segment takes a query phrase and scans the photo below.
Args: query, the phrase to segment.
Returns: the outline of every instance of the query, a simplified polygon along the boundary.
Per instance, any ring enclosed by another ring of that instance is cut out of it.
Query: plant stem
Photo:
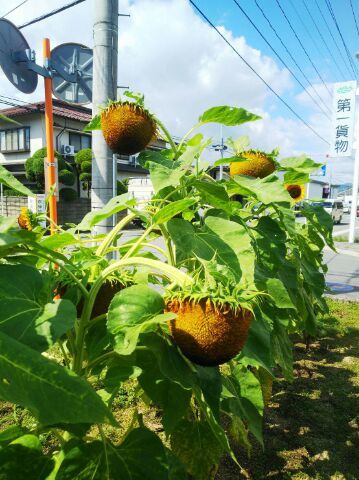
[[[167,251],[167,255],[169,264],[173,266],[175,265],[175,262],[173,250],[172,246],[171,239],[164,225],[160,225],[159,227],[164,238]]]
[[[163,132],[168,141],[171,146],[171,147],[174,152],[176,157],[177,157],[177,148],[169,132],[162,122],[156,117],[156,122],[160,128]]]
[[[66,352],[63,345],[61,340],[58,340],[58,343],[62,354],[66,365],[69,369],[70,367],[70,361]]]
[[[146,237],[153,229],[156,226],[154,225],[150,225],[137,240],[132,246],[129,250],[123,257],[123,259],[127,259],[138,247],[141,243]]]
[[[88,369],[99,363],[100,363],[104,360],[113,356],[117,355],[116,352],[112,351],[110,352],[108,352],[98,357],[92,361],[87,365],[87,369]]]
[[[118,233],[123,229],[125,225],[126,225],[136,217],[136,214],[132,213],[130,214],[129,214],[124,218],[108,233],[103,241],[99,246],[96,251],[96,256],[102,257],[105,254],[106,250],[113,241]]]
[[[177,150],[177,154],[175,159],[177,159],[185,142],[185,141],[188,137],[194,130],[200,126],[201,126],[201,123],[198,123],[195,125],[185,134],[180,143]]]

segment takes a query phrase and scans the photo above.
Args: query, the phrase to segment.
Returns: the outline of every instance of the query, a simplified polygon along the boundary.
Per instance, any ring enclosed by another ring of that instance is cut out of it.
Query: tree
[[[28,158],[25,163],[26,178],[32,182],[36,183],[36,188],[43,191],[45,186],[44,158],[47,156],[47,151],[46,147],[37,150],[32,157]],[[71,186],[74,184],[75,178],[71,164],[65,161],[63,157],[59,152],[55,151],[55,157],[58,163],[58,177],[60,182],[67,186]]]

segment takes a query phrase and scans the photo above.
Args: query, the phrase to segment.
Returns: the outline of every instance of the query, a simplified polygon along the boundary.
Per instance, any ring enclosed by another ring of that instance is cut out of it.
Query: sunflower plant
[[[251,437],[263,445],[263,415],[275,377],[293,378],[292,334],[300,332],[315,336],[317,313],[326,311],[323,251],[325,244],[333,248],[331,217],[320,207],[304,204],[302,211],[308,221],[304,224],[295,223],[294,203],[286,185],[304,184],[308,174],[319,167],[307,156],[278,160],[276,152],[248,152],[246,144],[227,161],[231,163],[230,176],[218,182],[213,177],[213,167],[206,162],[206,147],[211,142],[196,130],[209,122],[234,126],[261,119],[243,108],[220,106],[207,110],[178,144],[157,117],[145,109],[143,97],[132,93],[129,100],[111,105],[87,128],[103,128],[105,138],[119,153],[140,152],[139,163],[149,171],[155,194],[149,202],[140,205],[126,194],[113,198],[102,210],[91,212],[76,226],[48,237],[41,229],[21,230],[13,218],[0,218],[0,399],[26,411],[32,419],[25,424],[17,417],[0,428],[0,477],[56,480],[75,479],[214,479],[221,457],[227,452],[239,467],[232,445],[239,444],[248,450]],[[119,403],[119,393],[129,382],[136,393],[130,420],[125,421]],[[88,233],[97,223],[121,211],[123,217],[107,235],[94,236]],[[145,228],[130,239],[125,235],[126,227],[139,216]],[[161,151],[145,150],[154,136],[161,135],[169,146]],[[155,431],[148,417],[148,410],[160,417],[160,428]],[[258,162],[269,164],[270,168],[258,175]],[[241,175],[231,165],[242,164]]]

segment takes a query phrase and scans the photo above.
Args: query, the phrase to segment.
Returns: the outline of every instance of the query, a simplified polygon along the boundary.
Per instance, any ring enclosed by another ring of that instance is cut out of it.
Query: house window
[[[13,129],[0,130],[0,152],[9,152],[30,151],[30,127],[23,127],[19,128]]]
[[[74,146],[75,152],[77,152],[80,150],[87,148],[91,148],[91,136],[89,135],[85,135],[83,134],[70,132],[69,135],[69,141],[70,145]]]

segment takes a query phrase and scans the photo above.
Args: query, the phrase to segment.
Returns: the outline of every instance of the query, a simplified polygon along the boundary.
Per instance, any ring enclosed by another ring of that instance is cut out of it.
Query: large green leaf
[[[117,425],[111,413],[90,385],[84,380],[65,368],[49,360],[33,350],[0,332],[0,398],[4,400],[26,407],[41,424],[46,425],[61,423],[68,424],[75,423],[109,423]]]
[[[276,202],[279,203],[290,203],[291,199],[290,195],[284,187],[282,181],[274,174],[269,175],[263,178],[264,179],[250,177],[239,175],[234,176],[229,184],[228,190],[232,194],[236,193],[247,196],[251,196],[266,205]]]
[[[188,146],[183,154],[175,161],[168,159],[160,153],[155,151],[147,151],[141,152],[138,158],[140,165],[150,170],[150,177],[153,184],[154,190],[156,193],[166,187],[170,186],[175,187],[179,185],[181,178],[185,175],[197,156],[201,148],[200,144],[193,146]]]
[[[162,208],[154,215],[152,220],[154,224],[162,224],[169,221],[173,217],[187,210],[191,206],[192,206],[196,203],[195,199],[187,198],[172,202],[166,205]]]
[[[154,290],[144,285],[134,285],[120,291],[113,299],[108,310],[108,315],[107,326],[109,333],[114,337],[115,349],[120,355],[128,355],[132,353],[136,346],[140,333],[149,329],[154,329],[158,324],[168,321],[176,316],[170,313],[163,314],[164,306],[164,302],[162,296]]]
[[[15,177],[2,165],[0,163],[0,183],[26,196],[34,196],[36,195],[32,192],[26,187]]]
[[[89,230],[97,224],[102,221],[113,215],[134,205],[136,201],[130,200],[129,193],[124,194],[120,195],[113,198],[101,209],[92,211],[86,214],[82,221],[75,228],[76,232],[78,230],[84,231]]]
[[[60,249],[66,246],[75,244],[79,242],[78,238],[75,237],[75,236],[68,232],[62,232],[60,233],[56,233],[56,235],[47,236],[40,241],[40,244],[45,247],[52,250],[59,249]]]
[[[18,438],[5,448],[0,451],[0,480],[45,480],[51,472],[55,462],[50,458],[43,455],[39,438],[33,435],[25,435]]]
[[[247,122],[257,120],[262,118],[257,115],[253,114],[242,108],[233,107],[227,106],[217,106],[211,108],[207,110],[199,117],[198,121],[200,124],[211,123],[219,123],[228,126],[233,126],[240,125]]]
[[[230,200],[227,193],[225,187],[215,182],[211,182],[199,180],[193,183],[197,189],[200,193],[203,200],[211,206],[217,208],[222,209],[227,212],[231,212]]]
[[[176,246],[178,258],[180,260],[196,257],[203,260],[208,261],[215,259],[219,264],[227,266],[231,271],[235,278],[239,280],[245,267],[245,274],[247,278],[253,277],[253,252],[249,247],[249,238],[243,226],[225,219],[210,216],[205,219],[205,227],[196,227],[189,222],[181,219],[173,219],[168,222],[168,228],[170,235]]]
[[[171,436],[170,442],[172,451],[182,462],[186,467],[188,473],[197,480],[209,480],[214,479],[218,464],[224,450],[213,433],[207,422],[203,421],[196,421],[182,420]]]
[[[118,447],[106,441],[105,445],[101,442],[97,441],[90,443],[81,443],[68,450],[57,474],[56,480],[68,480],[81,479],[102,480],[106,479],[131,480],[168,480],[168,472],[166,452],[160,439],[152,432],[144,427],[140,427],[131,431]]]
[[[270,371],[273,366],[273,362],[271,346],[271,334],[269,326],[263,319],[259,312],[256,312],[256,314],[252,320],[247,339],[241,352],[239,357],[242,364],[246,365],[253,365],[255,366],[260,365]]]
[[[274,327],[271,338],[272,342],[272,348],[274,360],[281,368],[285,377],[289,381],[293,381],[293,345],[290,339],[286,329],[278,322],[274,320]]]
[[[164,429],[167,435],[171,433],[176,426],[187,413],[190,406],[191,394],[191,390],[182,388],[180,384],[167,378],[160,369],[158,359],[150,350],[137,352],[137,362],[143,371],[138,380],[145,393],[156,405],[160,406],[162,413],[162,421]]]
[[[323,165],[315,162],[305,155],[295,157],[290,157],[280,160],[280,167],[285,170],[292,171],[309,174],[319,169]]]
[[[67,300],[56,300],[52,301],[50,288],[37,269],[24,265],[10,265],[2,264],[0,268],[0,331],[41,352],[46,350],[50,347],[67,331],[73,327],[76,317],[76,309],[73,303]]]

